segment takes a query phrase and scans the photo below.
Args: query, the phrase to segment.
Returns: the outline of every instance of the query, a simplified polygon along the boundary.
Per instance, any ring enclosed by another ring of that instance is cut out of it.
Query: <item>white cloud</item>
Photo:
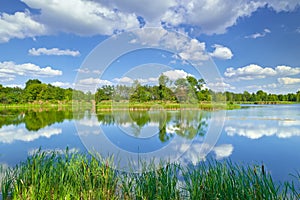
[[[235,89],[235,87],[227,83],[223,82],[215,82],[213,83],[209,83],[205,84],[205,88],[206,87],[214,91],[219,92],[217,91],[233,90]]]
[[[0,76],[7,77],[11,78],[13,80],[17,75],[22,76],[58,76],[62,75],[62,71],[58,70],[55,70],[48,66],[44,68],[41,68],[41,67],[31,63],[17,64],[11,61],[8,61],[4,62],[0,62]]]
[[[260,79],[264,78],[268,76],[275,76],[277,73],[274,69],[266,67],[267,68],[264,68],[255,64],[250,64],[250,65],[240,68],[235,69],[231,67],[226,69],[225,74],[224,72],[225,77],[238,80],[247,80]]]
[[[74,86],[75,85],[67,82],[62,82],[58,81],[56,82],[51,83],[51,85],[64,88],[73,88]]]
[[[273,8],[276,12],[285,11],[293,11],[300,5],[298,0],[285,1],[281,0],[250,1],[244,0],[232,1],[228,1],[215,0],[217,1],[205,0],[200,1],[194,0],[154,0],[150,1],[146,0],[117,1],[101,0],[83,0],[61,1],[49,0],[45,1],[33,0],[21,0],[30,7],[39,10],[39,14],[32,14],[28,11],[11,14],[2,13],[0,17],[0,42],[6,42],[13,38],[18,38],[33,37],[61,32],[72,33],[84,36],[99,35],[111,35],[116,32],[138,28],[141,26],[138,16],[143,18],[146,27],[158,27],[163,26],[177,30],[181,29],[184,25],[188,25],[193,28],[194,32],[210,34],[221,34],[226,32],[228,28],[236,24],[238,19],[251,16],[257,9],[266,6]],[[254,38],[260,37],[266,34],[270,30],[266,29],[261,33],[251,36]]]
[[[49,49],[43,48],[39,48],[37,49],[33,48],[28,51],[30,55],[38,56],[41,55],[55,55],[60,56],[64,55],[71,56],[79,56],[80,54],[80,52],[78,51],[73,51],[68,49],[64,50],[63,50],[56,48]]]
[[[292,11],[296,9],[300,4],[299,0],[288,0],[290,1],[282,0],[266,0],[267,5],[272,8],[276,11],[278,12],[283,11]]]
[[[205,161],[206,159],[207,153],[211,152],[209,150],[213,151],[216,155],[216,159],[222,159],[228,157],[232,154],[234,148],[232,144],[224,144],[217,146],[213,147],[206,143],[194,143],[190,145],[186,144],[182,144],[178,147],[175,146],[175,152],[178,152],[182,154],[184,153],[183,157],[187,159],[187,163],[191,163],[195,165],[200,161]]]
[[[234,126],[229,126],[225,127],[225,129],[226,133],[230,136],[236,136],[234,135],[242,136],[246,137],[250,139],[258,139],[265,136],[276,136],[279,138],[289,138],[295,136],[300,136],[300,129],[296,127],[275,127],[267,126],[263,124],[258,125],[253,123],[247,124],[243,123],[239,123]]]
[[[100,34],[101,35],[110,35],[117,31],[123,30],[127,30],[139,27],[139,22],[135,13],[134,12],[126,13],[104,4],[102,2],[98,2],[85,0],[59,1],[51,0],[46,1],[32,0],[23,0],[24,3],[33,8],[40,9],[41,14],[38,16],[40,22],[47,25],[53,32],[59,32],[61,31],[69,33],[74,33],[79,35],[88,36]]]
[[[88,68],[83,67],[75,70],[78,71],[80,73],[87,74],[92,73],[90,74],[95,74],[99,75],[103,72],[100,70],[91,70]]]
[[[277,66],[275,69],[278,74],[281,75],[287,76],[288,75],[295,75],[300,74],[300,68],[293,68],[289,66],[281,65],[282,66]]]
[[[278,113],[278,116],[274,115],[270,116],[262,116],[261,113],[252,112],[247,114],[250,116],[245,116],[241,119],[237,118],[229,118],[226,123],[227,123],[224,130],[230,136],[236,136],[234,135],[243,136],[252,139],[258,139],[267,136],[276,136],[279,138],[289,138],[295,136],[300,136],[300,131],[299,122],[296,118],[292,118],[286,113]]]
[[[188,73],[183,70],[168,70],[170,71],[163,72],[163,75],[167,76],[170,80],[175,81],[177,79],[182,78],[186,78],[188,76],[193,76],[193,75]]]
[[[164,22],[171,26],[177,26],[181,24],[189,24],[200,28],[204,33],[208,34],[221,33],[225,33],[227,28],[233,26],[239,18],[244,17],[250,16],[252,12],[256,11],[258,7],[262,7],[265,3],[264,2],[244,1],[220,1],[222,0],[212,1],[207,0],[203,1],[197,1],[195,0],[185,1],[181,0],[183,1],[178,1],[177,5],[168,9],[168,10],[162,18]]]
[[[153,29],[143,28],[134,33],[136,37],[129,42],[132,43],[137,43],[150,46],[157,47],[162,47],[162,49],[167,49],[173,52],[176,52],[181,59],[197,62],[207,60],[210,58],[205,51],[205,43],[201,42],[196,39],[191,39],[185,35],[173,32],[169,32],[162,28]]]
[[[131,84],[135,81],[133,79],[125,76],[125,77],[119,78],[115,78],[112,80],[118,83],[116,84]]]
[[[15,75],[13,75],[5,73],[0,72],[0,77],[0,79],[1,77],[0,82],[6,82],[11,81],[15,79]],[[1,72],[1,62],[0,64],[0,70]]]
[[[231,59],[233,56],[232,51],[227,47],[225,47],[221,45],[216,44],[212,46],[215,48],[213,52],[209,54],[213,57],[219,58],[222,59]]]
[[[111,82],[107,80],[103,80],[98,78],[85,78],[87,79],[83,79],[79,80],[79,84],[86,85],[96,85],[94,84],[103,85],[109,85],[113,84]]]
[[[270,30],[266,28],[267,29],[262,30],[264,31],[260,33],[256,33],[246,36],[244,37],[246,38],[250,38],[254,39],[262,37],[265,37],[268,33],[272,33],[271,32]]]
[[[300,82],[300,78],[294,78],[286,77],[282,77],[284,78],[279,78],[277,79],[279,83],[286,85],[288,85],[299,84]]]
[[[49,138],[54,135],[58,135],[62,133],[62,130],[57,128],[53,128],[47,127],[39,130],[35,132],[28,131],[24,128],[17,128],[13,125],[8,125],[10,126],[5,126],[0,129],[0,142],[2,143],[6,143],[10,144],[14,142],[15,141],[21,141],[28,142],[33,141],[41,137],[44,137]]]
[[[25,84],[6,84],[5,86],[7,87],[16,88],[16,87],[24,89],[25,88]]]
[[[117,84],[131,84],[135,82],[133,81],[137,80],[139,83],[144,84],[157,83],[158,81],[158,77],[141,78],[136,78],[138,79],[128,77],[126,76],[119,78],[114,78],[113,81]]]
[[[241,124],[239,125],[234,126],[236,127],[230,126],[225,127],[225,132],[230,136],[236,136],[234,135],[243,136],[252,139],[258,139],[264,136],[271,136],[277,133],[277,128],[273,127],[274,128],[269,127],[268,129],[265,125],[259,125],[251,124],[249,125],[245,124]]]
[[[107,0],[106,2],[109,6],[110,7],[115,7],[121,10],[122,11],[129,13],[136,13],[136,15],[141,16],[142,16],[147,23],[149,23],[149,26],[155,27],[160,25],[160,19],[168,9],[174,6],[177,4],[176,0],[163,0],[165,1],[157,0],[150,0],[152,1],[146,0],[140,0],[120,1],[113,1]]]
[[[214,153],[215,151],[216,157],[217,160],[228,157],[232,154],[233,150],[234,149],[232,144],[222,144],[222,145],[214,147],[213,149]]]
[[[224,74],[225,77],[234,81],[247,80],[263,79],[268,80],[267,78],[274,77],[276,77],[278,82],[281,84],[288,85],[296,84],[300,82],[298,78],[294,78],[286,77],[284,76],[291,75],[296,75],[300,74],[300,68],[294,68],[289,66],[283,65],[278,66],[274,68],[265,67],[265,68],[258,65],[252,64],[249,65],[244,67],[238,68],[235,69],[231,67],[226,69],[225,73]],[[271,82],[260,85],[257,85],[245,86],[249,89],[274,89],[279,87],[279,84],[274,83],[274,79],[270,80]]]
[[[82,126],[93,127],[99,127],[100,123],[96,117],[94,116],[90,118],[86,118],[78,120],[78,121],[77,123]]]
[[[42,24],[34,20],[28,11],[24,12],[17,12],[12,15],[5,13],[0,13],[0,42],[7,42],[11,39],[14,38],[18,38],[22,39],[28,37],[33,37],[43,35],[47,33],[46,27]]]

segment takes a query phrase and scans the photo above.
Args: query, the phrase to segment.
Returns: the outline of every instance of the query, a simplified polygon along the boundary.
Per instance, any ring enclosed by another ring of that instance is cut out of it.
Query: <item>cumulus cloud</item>
[[[43,35],[47,33],[47,31],[46,26],[41,23],[36,21],[30,14],[29,11],[25,11],[27,12],[17,12],[12,15],[5,13],[0,13],[0,43],[3,42],[7,42],[11,39],[13,38],[17,38],[22,39],[28,37],[33,37]]]
[[[222,59],[231,59],[233,56],[232,51],[227,47],[225,47],[221,45],[216,44],[212,46],[215,48],[213,52],[209,54],[213,57],[219,58]]]
[[[51,28],[52,31],[57,32],[61,31],[69,33],[73,33],[84,36],[88,36],[100,34],[101,35],[110,35],[117,31],[127,30],[140,27],[140,25],[136,15],[134,12],[123,12],[119,10],[104,4],[99,1],[80,0],[64,1],[59,1],[51,0],[47,1],[31,0],[24,0],[22,1],[32,8],[40,9],[39,21],[44,24]]]
[[[246,86],[247,89],[251,89],[262,90],[268,91],[270,89],[274,89],[279,87],[279,85],[275,83],[269,83],[271,84],[256,85],[254,85]]]
[[[52,55],[61,56],[65,55],[70,56],[79,56],[80,54],[80,52],[78,51],[73,51],[68,49],[64,50],[63,50],[56,48],[46,49],[48,48],[42,48],[34,49],[36,48],[31,48],[28,52],[29,54],[34,56],[47,55]]]
[[[240,124],[240,125],[233,127],[234,126],[229,126],[225,127],[225,129],[226,133],[230,136],[236,136],[234,135],[242,136],[246,137],[250,139],[258,139],[265,136],[276,136],[279,138],[289,138],[295,136],[300,136],[300,129],[295,127],[282,128],[274,127],[268,127],[264,125],[250,124],[251,125]]]
[[[27,131],[26,129],[22,128],[17,128],[13,125],[8,125],[10,126],[5,126],[0,129],[0,142],[2,143],[6,143],[10,144],[14,142],[15,141],[21,141],[28,142],[33,141],[40,138],[40,137],[44,137],[49,138],[54,135],[58,135],[62,133],[62,130],[57,128],[53,128],[47,127],[43,129],[41,129],[35,132]]]
[[[83,79],[79,80],[79,84],[86,85],[96,85],[94,84],[101,85],[110,85],[113,83],[107,80],[103,80],[98,78],[85,78],[87,79]]]
[[[263,30],[263,32],[251,34],[252,35],[245,36],[245,38],[250,38],[254,39],[262,37],[265,37],[268,33],[272,33],[271,32],[270,30],[266,28],[266,29]]]
[[[190,38],[185,35],[173,32],[169,32],[163,28],[151,29],[147,28],[143,28],[138,31],[134,32],[135,38],[130,41],[130,43],[137,43],[143,45],[151,46],[156,47],[161,47],[162,49],[166,49],[177,53],[178,58],[191,61],[197,62],[207,60],[210,58],[205,51],[206,46],[204,42],[200,42],[199,40]]]
[[[17,75],[20,76],[58,76],[62,75],[62,71],[58,70],[55,70],[48,66],[44,68],[41,68],[41,67],[31,63],[17,64],[11,61],[8,61],[4,62],[0,62],[0,76],[11,78],[11,80],[14,80]]]
[[[155,83],[158,81],[158,77],[141,78],[136,78],[138,79],[128,77],[126,76],[119,78],[114,78],[113,81],[117,84],[130,84],[134,83],[135,80],[142,84],[146,84]]]
[[[286,77],[282,77],[284,78],[279,78],[277,79],[279,83],[286,85],[288,85],[299,84],[300,82],[300,78],[294,78]]]
[[[25,84],[7,84],[4,86],[14,88],[20,88],[24,89],[25,88]]]
[[[284,11],[288,12],[286,11],[292,11],[296,9],[300,4],[300,2],[297,0],[288,0],[290,1],[282,0],[267,0],[266,3],[268,6],[268,7],[272,8],[276,11],[279,12]]]
[[[278,66],[275,68],[276,72],[280,75],[286,75],[284,76],[291,75],[295,75],[300,74],[300,68],[293,68],[289,66],[281,65],[279,66]]]
[[[216,33],[218,34],[225,33],[228,27],[233,26],[236,22],[238,18],[250,16],[252,12],[253,12],[265,4],[264,2],[244,1],[208,1],[210,0],[200,1],[191,0],[187,2],[185,1],[179,1],[177,5],[170,8],[166,12],[161,20],[170,26],[176,26],[184,24],[191,24],[196,27],[200,27],[201,31],[207,34],[212,34]]]
[[[160,27],[171,28],[178,30],[186,25],[193,28],[194,32],[198,33],[215,34],[221,34],[226,32],[228,28],[236,24],[238,19],[251,16],[258,8],[267,6],[278,12],[284,11],[286,12],[295,10],[299,4],[299,0],[286,1],[282,0],[248,1],[244,0],[232,1],[228,0],[224,1],[219,0],[215,1],[205,0],[201,1],[191,0],[186,1],[182,0],[164,0],[166,1],[154,0],[150,1],[144,0],[119,1],[99,0],[83,0],[61,1],[50,0],[46,1],[32,0],[21,0],[28,6],[35,9],[39,9],[39,14],[33,14],[28,11],[9,14],[3,13],[0,17],[0,42],[6,42],[13,38],[19,38],[32,37],[60,32],[72,33],[78,35],[84,36],[99,35],[111,35],[119,31],[128,30],[145,26],[152,27]],[[264,36],[270,30],[266,29],[261,33],[257,33],[250,36],[253,38]]]
[[[130,13],[135,12],[138,16],[142,16],[146,22],[150,24],[150,26],[159,26],[160,24],[161,16],[163,16],[166,11],[170,8],[177,5],[177,4],[176,0],[163,0],[165,1],[157,0],[151,0],[153,1],[145,0],[141,0],[121,1],[114,1],[106,0],[106,4],[110,7],[114,7],[119,9],[125,12]]]
[[[214,91],[219,92],[217,91],[233,90],[235,89],[235,87],[227,83],[223,82],[215,82],[213,83],[209,83],[205,84],[205,88],[206,87]]]
[[[253,118],[253,114],[255,115],[260,113],[251,113],[251,120],[247,120],[247,118],[239,119],[234,118],[228,120],[224,130],[230,136],[234,136],[236,135],[246,137],[250,139],[258,139],[264,137],[275,136],[279,138],[289,138],[295,136],[300,136],[299,120],[291,118],[287,118],[281,115],[277,117],[273,116],[269,118],[267,117],[263,117]]]
[[[163,72],[163,75],[167,76],[170,80],[174,81],[180,78],[186,78],[188,76],[193,76],[193,75],[188,73],[183,70],[168,70],[170,71]]]
[[[226,69],[225,74],[224,72],[225,77],[233,79],[242,80],[246,80],[261,79],[266,77],[267,76],[273,76],[277,74],[277,72],[273,69],[268,67],[264,68],[255,64],[250,64],[250,65],[240,68],[235,69],[231,67]]]
[[[73,88],[74,86],[75,85],[67,82],[63,82],[57,81],[52,83],[51,84],[51,85],[59,87],[68,88]]]
[[[261,79],[272,76],[279,76],[296,75],[300,74],[300,68],[294,68],[289,66],[281,65],[274,68],[266,67],[265,68],[255,64],[251,64],[249,65],[244,67],[238,68],[235,69],[231,67],[226,69],[224,76],[231,79],[240,80],[246,80]],[[281,79],[281,78],[277,80],[283,82],[288,82],[289,78],[285,78]]]
[[[234,149],[232,144],[222,144],[222,145],[214,147],[213,150],[215,152],[217,161],[218,160],[221,159],[228,157],[232,154],[233,150]]]

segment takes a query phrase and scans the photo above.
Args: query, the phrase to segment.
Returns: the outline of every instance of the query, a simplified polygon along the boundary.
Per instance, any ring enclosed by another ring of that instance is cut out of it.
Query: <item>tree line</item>
[[[281,101],[300,102],[300,89],[297,93],[279,94],[273,94],[265,92],[261,90],[251,93],[244,91],[243,93],[223,92],[215,92],[204,87],[205,81],[202,79],[197,79],[191,76],[187,76],[186,78],[179,78],[173,82],[164,75],[160,75],[158,82],[159,84],[154,86],[142,85],[136,80],[131,86],[121,85],[114,86],[112,85],[105,85],[98,89],[95,95],[95,100],[98,102],[109,100],[120,101],[125,100],[129,100],[133,102],[142,102],[155,101],[159,100],[162,101],[183,102],[194,103],[206,101],[207,102],[213,101],[241,102],[277,102]]]
[[[250,93],[246,91],[242,93],[224,92],[215,92],[204,87],[205,83],[204,79],[197,79],[191,76],[187,76],[186,78],[180,78],[174,81],[171,80],[166,76],[162,74],[158,80],[158,85],[143,85],[136,80],[132,85],[103,85],[93,94],[90,92],[83,93],[85,92],[70,88],[64,89],[50,84],[46,84],[37,79],[27,80],[24,90],[18,87],[3,87],[0,83],[0,104],[9,104],[28,103],[40,101],[49,101],[51,102],[76,100],[85,101],[95,100],[97,102],[107,101],[111,100],[116,101],[146,102],[153,101],[177,102],[179,103],[184,102],[191,103],[216,101],[239,102],[276,102],[281,101],[300,102],[300,89],[297,93],[279,94],[273,94],[260,90],[254,93]]]
[[[85,99],[87,95],[84,92],[72,89],[71,88],[65,89],[49,84],[42,83],[39,79],[31,79],[26,82],[24,90],[18,87],[3,87],[0,83],[0,104],[13,104],[28,103],[40,101],[48,101],[52,102],[63,101],[69,101],[73,99],[73,94],[76,93],[78,98]]]

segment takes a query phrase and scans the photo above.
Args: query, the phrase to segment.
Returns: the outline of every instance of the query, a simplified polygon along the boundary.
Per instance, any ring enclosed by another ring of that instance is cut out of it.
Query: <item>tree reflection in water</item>
[[[170,140],[175,134],[181,137],[188,139],[193,139],[197,136],[203,137],[206,133],[208,124],[208,120],[210,116],[209,112],[202,111],[198,110],[182,110],[174,111],[152,110],[147,111],[125,111],[103,112],[99,112],[97,115],[98,120],[102,125],[109,126],[130,126],[132,133],[135,137],[139,137],[141,133],[142,129],[152,124],[157,124],[159,130],[158,132],[158,136],[161,142],[166,142]]]
[[[129,126],[133,136],[139,137],[142,131],[142,129],[152,124],[156,124],[158,131],[158,137],[161,142],[168,142],[175,134],[186,139],[192,139],[198,136],[204,136],[206,131],[209,117],[209,112],[194,110],[181,110],[175,111],[153,110],[147,111],[124,111],[102,112],[96,114],[99,125],[110,126]],[[25,124],[26,129],[30,131],[37,131],[47,126],[57,123],[61,123],[65,120],[77,120],[85,118],[91,119],[93,116],[90,111],[82,112],[75,112],[73,113],[71,109],[57,110],[58,109],[40,109],[36,110],[32,109],[20,109],[0,110],[0,128],[3,126]]]

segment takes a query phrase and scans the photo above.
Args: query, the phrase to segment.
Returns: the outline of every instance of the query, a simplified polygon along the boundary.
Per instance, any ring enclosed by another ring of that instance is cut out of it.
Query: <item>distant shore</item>
[[[187,109],[192,110],[223,110],[240,109],[242,104],[268,105],[276,105],[295,104],[298,102],[284,101],[257,101],[253,102],[249,101],[229,102],[206,102],[188,103],[168,102],[160,101],[138,102],[122,102],[104,101],[100,102],[90,101],[56,101],[52,102],[46,101],[36,101],[31,103],[9,104],[0,104],[0,109],[27,108],[74,108],[92,108],[98,111],[123,110],[163,110],[183,110]]]

